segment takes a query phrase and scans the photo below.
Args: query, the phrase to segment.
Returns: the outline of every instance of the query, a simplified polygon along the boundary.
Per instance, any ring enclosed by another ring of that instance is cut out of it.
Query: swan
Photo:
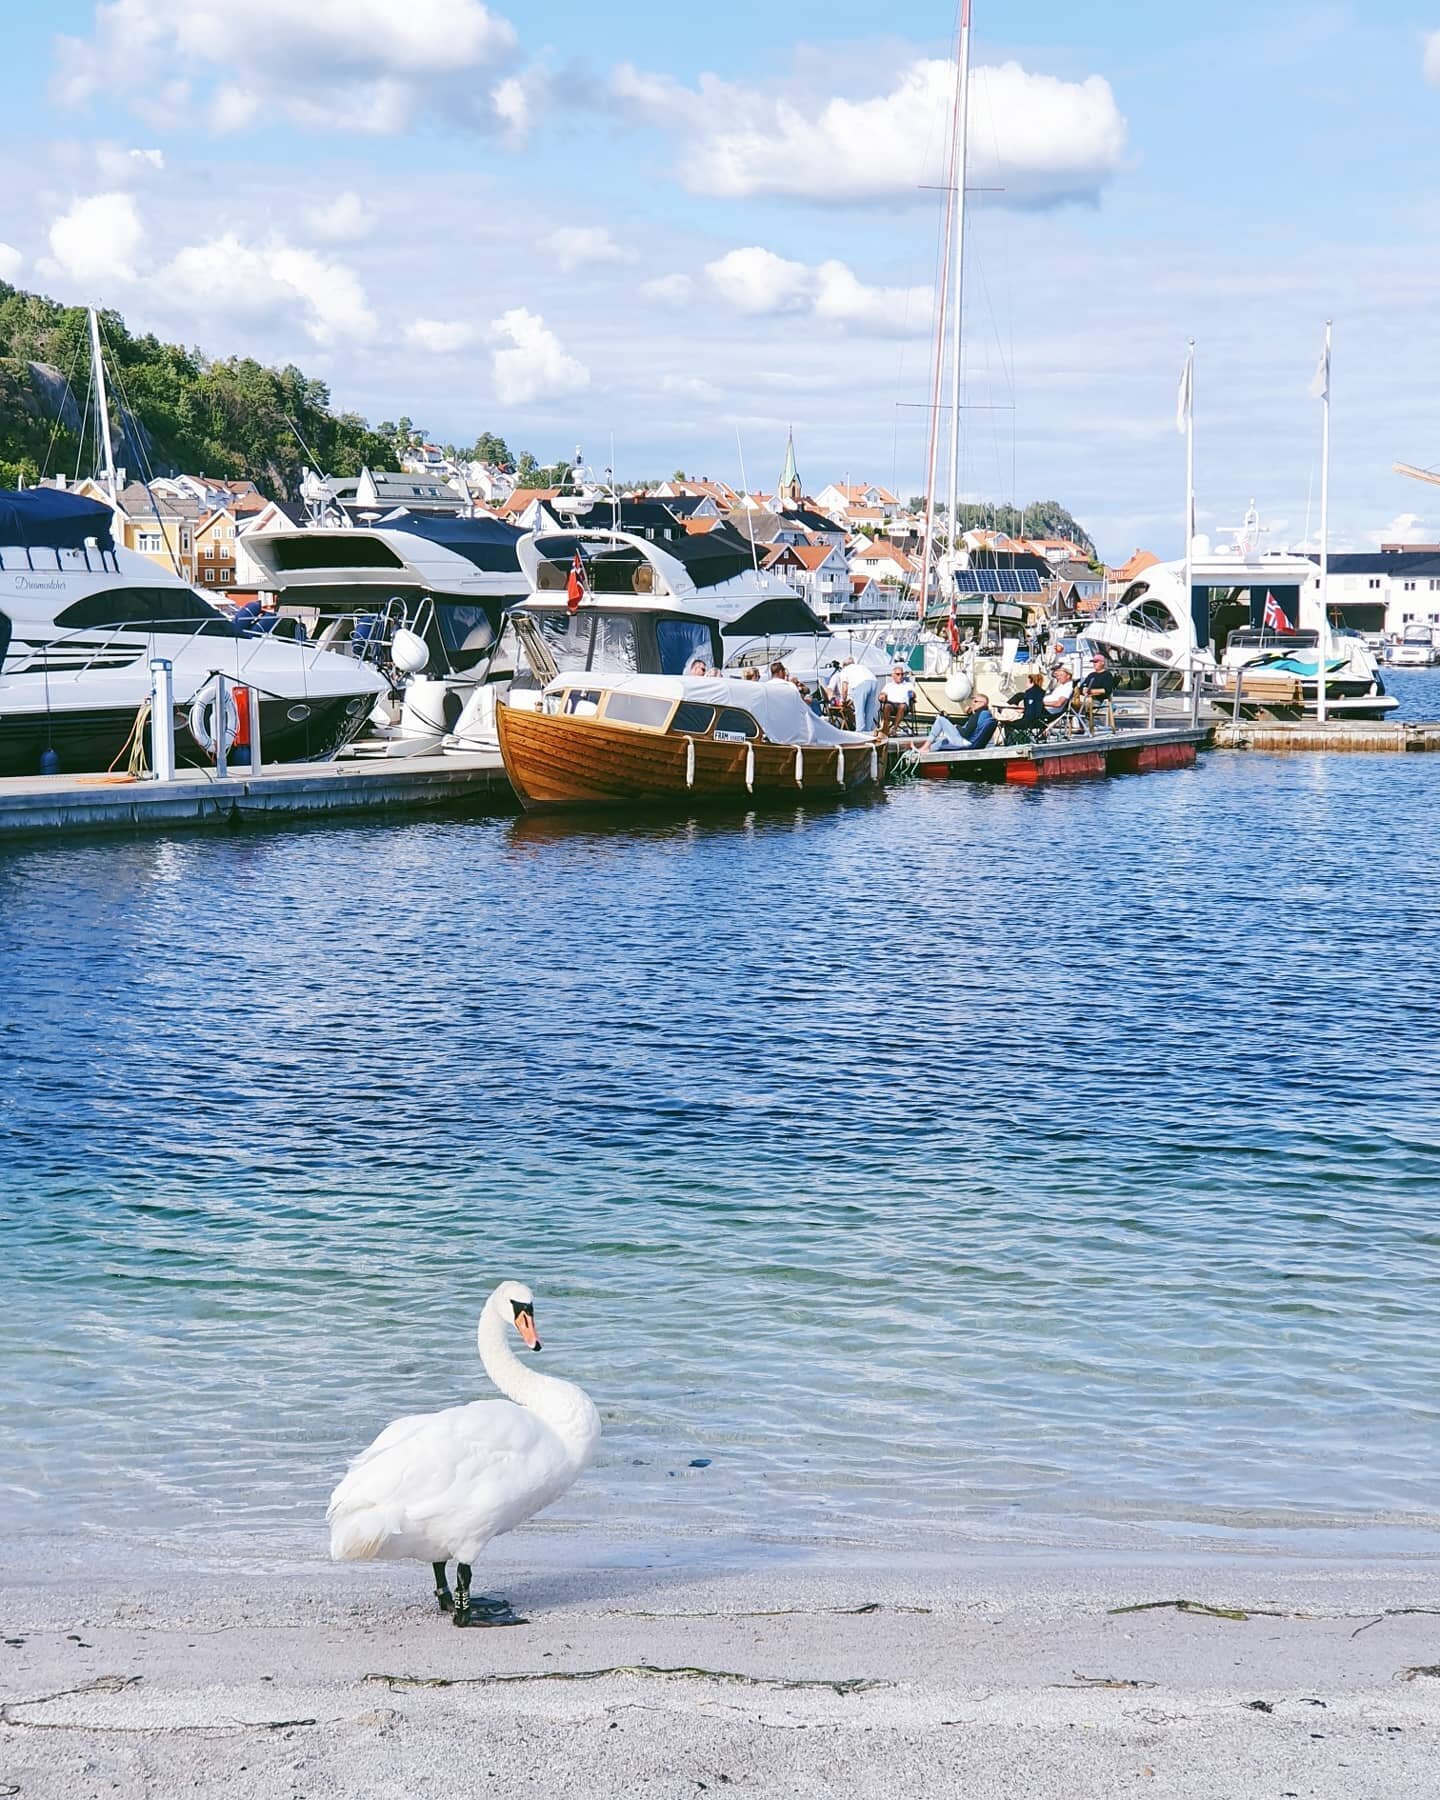
[[[538,1513],[567,1490],[593,1458],[601,1430],[598,1412],[581,1387],[527,1367],[512,1351],[507,1334],[512,1327],[532,1351],[540,1351],[533,1294],[526,1284],[506,1279],[488,1297],[477,1324],[477,1346],[484,1369],[504,1396],[395,1419],[351,1464],[331,1496],[327,1514],[332,1560],[417,1559],[432,1563],[438,1605],[458,1626],[523,1624],[504,1600],[470,1597],[471,1567],[486,1543]],[[455,1594],[448,1587],[446,1563],[457,1562]]]

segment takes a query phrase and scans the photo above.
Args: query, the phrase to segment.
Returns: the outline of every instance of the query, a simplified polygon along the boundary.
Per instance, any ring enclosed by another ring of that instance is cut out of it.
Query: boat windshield
[[[620,678],[638,672],[639,662],[634,617],[587,608],[573,612],[537,612],[534,619],[560,674],[597,673]]]

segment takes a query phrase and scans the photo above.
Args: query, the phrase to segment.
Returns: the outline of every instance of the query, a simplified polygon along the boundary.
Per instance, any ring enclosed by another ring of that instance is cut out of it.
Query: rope
[[[109,766],[109,773],[113,775],[117,765],[123,758],[127,758],[127,774],[118,778],[138,780],[148,772],[144,734],[151,717],[152,699],[148,696],[138,708],[129,736]]]

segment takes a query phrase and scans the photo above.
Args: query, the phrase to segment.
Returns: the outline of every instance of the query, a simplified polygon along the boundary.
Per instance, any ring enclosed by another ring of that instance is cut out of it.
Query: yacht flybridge
[[[150,661],[161,657],[172,664],[176,706],[187,709],[218,674],[259,691],[262,745],[267,759],[306,760],[330,756],[362,728],[386,684],[356,658],[274,635],[245,636],[193,588],[148,558],[114,547],[108,505],[60,490],[0,491],[0,775],[29,775],[57,765],[66,772],[107,770],[123,755],[152,687]],[[182,730],[176,735],[179,760],[204,761],[205,750]]]

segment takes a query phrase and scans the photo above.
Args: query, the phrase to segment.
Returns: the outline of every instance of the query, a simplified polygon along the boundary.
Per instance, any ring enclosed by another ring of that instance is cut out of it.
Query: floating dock
[[[1388,720],[1380,721],[1338,720],[1323,723],[1303,719],[1291,721],[1251,720],[1216,724],[1213,737],[1215,748],[1281,752],[1292,751],[1415,753],[1440,753],[1440,722]]]
[[[1210,736],[1210,726],[1201,724],[1098,732],[1054,741],[1009,746],[998,743],[979,750],[942,751],[916,748],[912,766],[919,778],[1003,782],[1026,785],[1189,767],[1195,763],[1198,751]]]
[[[264,766],[257,776],[236,768],[222,779],[203,767],[179,770],[173,780],[97,775],[33,777],[0,780],[0,843],[19,835],[150,830],[184,826],[222,827],[428,809],[514,810],[513,795],[498,754],[453,755]]]

